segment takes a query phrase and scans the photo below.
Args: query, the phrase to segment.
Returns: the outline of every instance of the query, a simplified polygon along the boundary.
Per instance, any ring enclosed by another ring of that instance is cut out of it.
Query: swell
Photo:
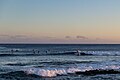
[[[67,50],[62,49],[64,50],[59,50],[55,49],[57,50],[52,49],[54,50],[45,49],[41,50],[43,49],[28,49],[18,48],[10,49],[12,48],[8,49],[7,47],[7,49],[4,47],[0,47],[0,56],[35,56],[50,55],[74,55],[78,52],[75,50],[80,50],[78,49],[74,49],[73,51],[72,47],[70,50],[65,49]],[[106,48],[103,50],[97,50],[94,48],[93,50],[83,49],[85,50],[80,49],[84,54],[79,55],[81,56],[120,56],[120,50],[107,50]]]
[[[53,62],[49,61],[47,62],[43,61],[41,62],[34,62],[20,63],[21,62],[17,63],[19,62],[13,63],[8,63],[4,65],[13,66],[23,66],[34,65],[38,64],[36,65],[39,65],[34,67],[40,67],[38,66],[42,67],[45,67],[45,65],[59,65],[57,66],[64,65],[69,65],[67,64],[72,65],[84,63],[100,63],[97,61],[61,61],[63,62],[59,61],[51,61]]]

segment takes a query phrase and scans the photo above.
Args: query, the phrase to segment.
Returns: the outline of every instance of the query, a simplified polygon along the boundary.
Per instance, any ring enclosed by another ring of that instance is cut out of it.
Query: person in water
[[[77,50],[77,55],[80,56],[81,52],[80,50]]]
[[[40,53],[39,49],[37,52]]]
[[[51,50],[46,50],[46,53],[49,53],[50,51]]]
[[[11,52],[13,55],[14,50],[12,48]]]
[[[84,52],[79,50],[77,50],[76,54],[77,56],[84,55],[88,55]]]
[[[83,55],[81,56],[88,55],[94,55],[92,54],[88,54],[83,51],[77,50],[76,55],[78,56]]]
[[[33,48],[33,52],[35,55],[35,50]]]
[[[80,56],[81,51],[79,50],[77,50],[75,54],[75,55]]]

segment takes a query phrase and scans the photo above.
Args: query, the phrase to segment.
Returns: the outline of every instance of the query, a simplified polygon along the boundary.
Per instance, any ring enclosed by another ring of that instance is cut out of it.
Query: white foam
[[[118,55],[119,56],[120,55],[120,51],[89,51],[86,53],[94,54],[92,55],[104,56],[113,56]]]
[[[43,69],[39,68],[31,68],[24,70],[27,74],[34,74],[45,77],[53,77],[59,75],[67,75],[69,73],[74,73],[80,71],[87,71],[93,69],[89,67],[84,69],[76,68],[67,68],[69,69],[63,68],[47,68]]]
[[[102,70],[110,69],[119,70],[120,68],[120,66],[112,65],[111,66],[106,66],[97,68],[93,68],[92,66],[85,67],[84,68],[82,67],[83,68],[79,67],[74,68],[76,67],[70,68],[30,68],[23,70],[28,74],[35,74],[39,76],[46,77],[54,77],[58,75],[68,75],[66,74],[71,73],[80,72],[78,71],[83,72],[96,69],[104,69]]]
[[[74,73],[81,70],[78,69],[76,68],[70,68],[66,69],[62,68],[55,69],[57,68],[48,68],[44,69],[36,68],[31,68],[24,71],[28,74],[34,74],[45,77],[53,77],[59,75],[66,75],[68,73]]]
[[[103,69],[110,69],[119,70],[120,68],[120,66],[110,65],[112,66],[107,66]]]

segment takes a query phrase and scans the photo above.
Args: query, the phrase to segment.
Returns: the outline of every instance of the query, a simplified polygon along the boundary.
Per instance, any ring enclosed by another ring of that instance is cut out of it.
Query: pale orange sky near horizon
[[[1,11],[0,18],[0,43],[77,43],[88,43],[86,44],[96,43],[100,44],[100,43],[104,44],[111,43],[111,44],[116,43],[120,44],[120,21],[120,12],[119,7],[120,7],[119,3],[120,1],[118,0],[103,0],[99,1],[93,0],[65,0],[67,1],[61,0],[62,1],[56,0],[50,0],[52,1],[46,0],[47,1],[41,0],[35,0],[37,1],[31,0],[25,0],[27,1],[22,0],[18,1],[14,0],[1,0],[0,3],[0,13]]]

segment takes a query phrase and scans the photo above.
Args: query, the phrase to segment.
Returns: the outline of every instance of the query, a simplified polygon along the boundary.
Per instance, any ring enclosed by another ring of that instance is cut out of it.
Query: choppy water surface
[[[41,54],[42,55],[21,56],[23,55],[11,56],[0,56],[0,80],[43,80],[120,80],[120,73],[114,74],[102,74],[90,75],[76,74],[76,72],[82,72],[99,69],[100,70],[109,70],[120,71],[120,45],[92,45],[94,44],[88,45],[64,45],[65,44],[59,45],[55,44],[55,45],[50,44],[42,45],[38,44],[40,45],[32,44],[33,45],[24,44],[16,44],[12,45],[8,44],[0,45],[0,54]],[[87,53],[93,54],[94,55],[86,56],[77,56],[73,54],[74,55],[60,55],[60,53],[63,53],[67,51],[72,52],[70,51],[75,51],[77,50],[81,50],[86,52]],[[49,55],[53,53],[58,54],[56,55]],[[49,50],[49,53],[46,53],[47,50]],[[11,50],[14,50],[12,53]],[[34,48],[35,53],[33,51]]]

